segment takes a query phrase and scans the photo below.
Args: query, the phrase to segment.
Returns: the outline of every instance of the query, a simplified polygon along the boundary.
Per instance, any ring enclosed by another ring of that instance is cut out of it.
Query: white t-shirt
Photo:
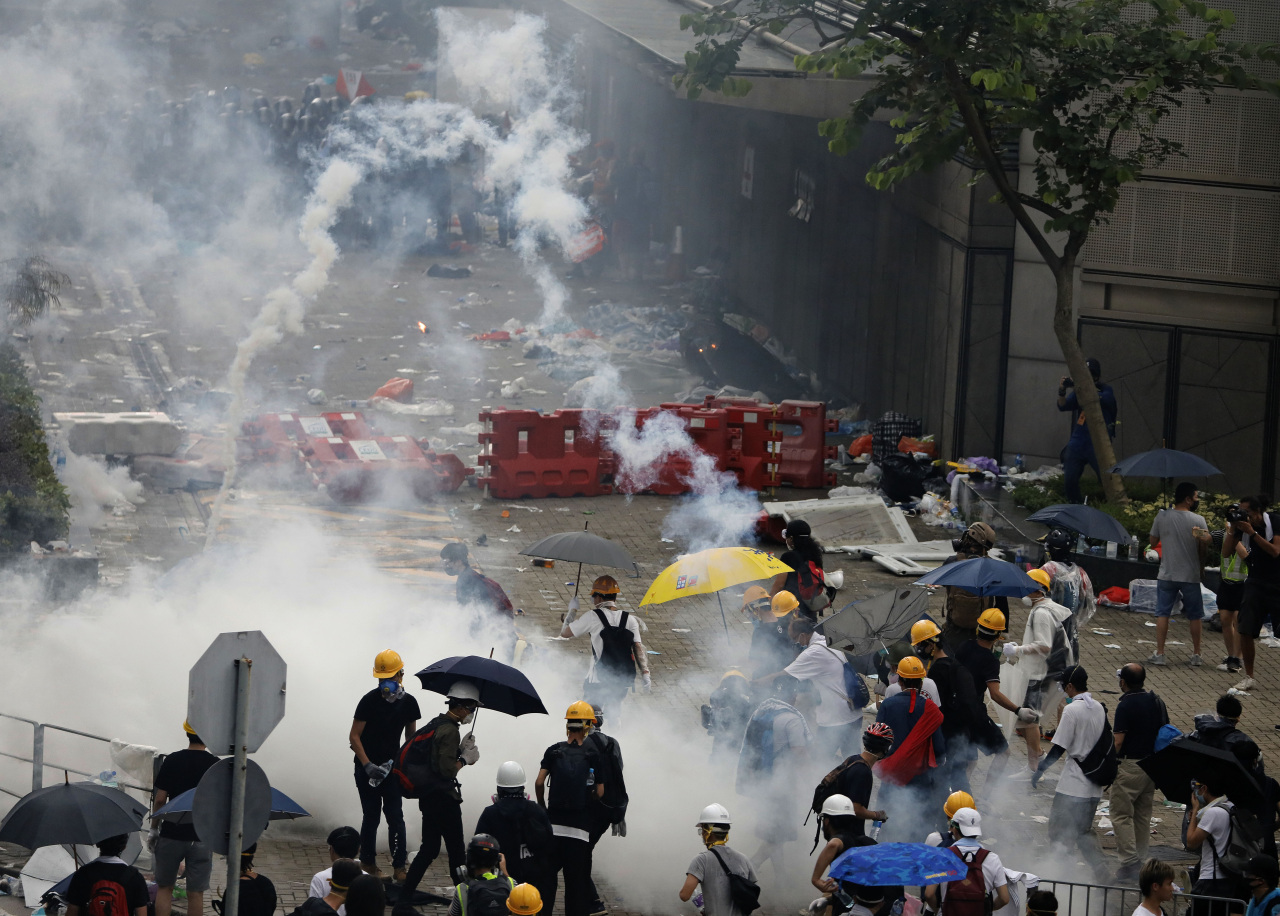
[[[331,866],[314,875],[310,884],[308,896],[320,898],[326,897],[330,892],[333,867]],[[337,910],[338,916],[346,916],[345,904],[341,904]]]
[[[921,690],[927,698],[931,700],[940,707],[941,704],[940,697],[936,684],[931,678],[925,677],[923,681]],[[896,681],[886,688],[885,695],[885,699],[902,692],[903,687]]]
[[[603,650],[603,640],[601,635],[603,626],[595,610],[601,610],[611,626],[619,626],[623,611],[607,602],[594,609],[586,610],[570,624],[570,632],[575,636],[590,635],[592,657],[586,680],[591,683],[599,683],[595,672],[596,660]],[[626,629],[633,633],[635,644],[641,644],[641,633],[638,621],[633,613],[628,613]],[[647,666],[647,662],[637,656],[637,668],[643,671]]]
[[[982,864],[982,870],[985,892],[993,895],[996,889],[1008,883],[1005,870],[999,857],[994,851],[989,850]],[[978,838],[962,837],[953,843],[953,847],[965,852],[982,848]],[[943,883],[941,887],[941,895],[944,900],[950,883]]]
[[[1160,910],[1153,911],[1148,909],[1140,902],[1131,915],[1132,916],[1163,916],[1163,912]]]
[[[800,680],[812,681],[817,690],[820,701],[816,711],[816,724],[823,727],[846,725],[861,718],[861,711],[850,708],[845,690],[843,653],[828,649],[826,638],[821,634],[813,633],[809,643],[797,658],[784,669],[786,673]]]
[[[1199,828],[1209,834],[1202,845],[1200,851],[1201,855],[1199,879],[1204,880],[1217,878],[1218,874],[1216,869],[1217,859],[1226,853],[1230,832],[1229,810],[1232,806],[1231,802],[1221,799],[1209,807],[1200,810],[1198,821]],[[1214,848],[1218,854],[1215,858]]]
[[[1077,694],[1066,706],[1061,717],[1052,744],[1064,748],[1065,766],[1057,788],[1057,793],[1078,798],[1100,798],[1104,793],[1103,787],[1089,780],[1084,774],[1076,760],[1085,758],[1093,749],[1102,734],[1106,720],[1106,710],[1088,692]]]

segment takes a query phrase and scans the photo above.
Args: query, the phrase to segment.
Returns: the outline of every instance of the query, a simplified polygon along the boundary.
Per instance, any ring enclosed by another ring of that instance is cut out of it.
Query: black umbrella
[[[1126,544],[1130,537],[1129,533],[1118,520],[1104,512],[1089,506],[1077,504],[1056,504],[1041,509],[1029,516],[1028,521],[1038,522],[1053,527],[1060,527],[1072,530],[1088,538]]]
[[[1160,448],[1130,456],[1109,469],[1110,473],[1133,477],[1156,477],[1163,478],[1212,476],[1222,474],[1220,470],[1205,460],[1191,453],[1164,448]]]
[[[107,838],[140,831],[147,807],[117,788],[88,783],[76,783],[51,786],[33,791],[19,800],[0,823],[0,841],[11,842],[31,850],[46,846],[70,844],[93,845]]]
[[[1232,752],[1208,746],[1187,736],[1176,740],[1158,752],[1140,761],[1139,766],[1150,775],[1156,785],[1169,801],[1184,804],[1191,802],[1191,780],[1203,781],[1211,780],[1223,789],[1232,802],[1249,807],[1262,803],[1262,795],[1251,774]]]
[[[843,649],[856,656],[872,653],[902,638],[909,632],[911,625],[925,614],[929,601],[929,592],[917,589],[896,589],[850,604],[823,622],[818,628],[826,637],[830,647]]]
[[[548,714],[545,706],[527,677],[518,669],[497,661],[476,656],[462,656],[443,659],[416,673],[424,689],[447,696],[450,688],[459,680],[465,680],[477,685],[482,707],[517,716],[533,713]]]
[[[520,555],[578,563],[578,573],[575,582],[575,597],[578,593],[578,581],[581,577],[581,569],[584,564],[624,569],[638,576],[639,568],[626,550],[612,541],[586,531],[587,522],[582,531],[565,532],[551,535],[520,551]]]

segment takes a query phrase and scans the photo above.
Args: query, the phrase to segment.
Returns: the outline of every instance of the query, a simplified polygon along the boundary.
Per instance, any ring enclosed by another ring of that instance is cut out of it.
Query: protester
[[[712,738],[711,760],[716,765],[735,763],[748,720],[754,707],[751,697],[751,683],[743,672],[732,668],[723,675],[715,691],[711,694],[708,704],[701,707],[703,726]],[[772,618],[766,599],[766,610]]]
[[[1138,873],[1138,881],[1139,891],[1142,896],[1141,902],[1131,916],[1166,916],[1161,905],[1170,902],[1174,896],[1174,870],[1168,863],[1153,858],[1145,861]]]
[[[604,781],[605,789],[603,796],[590,799],[590,843],[593,853],[597,844],[606,831],[611,830],[614,836],[626,837],[626,815],[629,802],[624,776],[624,762],[619,742],[602,731],[605,718],[600,704],[591,704],[595,716],[586,741],[594,746],[601,764],[601,769],[596,775],[597,781]],[[590,912],[594,914],[607,912],[607,908],[592,880],[592,902]]]
[[[1252,777],[1260,791],[1260,801],[1253,805],[1241,807],[1248,811],[1258,822],[1263,853],[1274,858],[1277,854],[1276,831],[1280,823],[1280,783],[1265,773],[1260,750],[1254,741],[1248,739],[1232,744],[1230,751]]]
[[[352,827],[344,826],[331,831],[327,838],[330,866],[314,875],[310,883],[308,897],[323,897],[329,894],[332,875],[332,863],[340,859],[357,859],[359,852],[361,840],[359,831]],[[343,909],[339,908],[339,916],[346,916]]]
[[[1245,581],[1237,627],[1245,677],[1235,686],[1238,691],[1251,690],[1257,686],[1254,677],[1255,643],[1266,620],[1280,618],[1280,513],[1268,512],[1269,497],[1257,496],[1240,499],[1240,508],[1244,510],[1245,518],[1232,521],[1224,538],[1224,550],[1229,543],[1234,548],[1237,543],[1244,547],[1248,574]]]
[[[460,606],[475,608],[481,612],[470,618],[470,632],[473,637],[481,635],[491,626],[496,637],[501,636],[503,650],[509,658],[514,650],[516,639],[514,619],[518,612],[499,583],[471,568],[467,546],[460,542],[448,542],[440,551],[444,573],[456,577],[455,599]]]
[[[505,853],[506,873],[518,883],[535,885],[542,894],[549,894],[554,900],[555,848],[553,829],[546,810],[536,802],[529,799],[525,790],[527,774],[517,761],[506,761],[499,767],[497,775],[497,791],[491,804],[483,810],[476,824],[476,833],[493,836]]]
[[[591,704],[576,700],[566,711],[566,740],[549,747],[544,754],[535,785],[538,803],[547,810],[552,826],[556,854],[553,874],[547,883],[548,889],[542,895],[545,909],[553,910],[557,891],[556,873],[563,871],[566,916],[588,916],[593,895],[592,872],[592,848],[590,837],[592,804],[605,796],[606,786],[602,778],[605,768],[596,746],[586,740],[595,716]],[[551,786],[548,803],[547,784]]]
[[[1088,693],[1088,677],[1084,668],[1074,665],[1063,676],[1063,687],[1068,699],[1054,736],[1051,749],[1041,762],[1032,777],[1032,787],[1036,786],[1043,773],[1065,754],[1067,759],[1054,796],[1048,823],[1050,843],[1064,855],[1070,855],[1070,847],[1075,846],[1100,878],[1107,864],[1094,833],[1094,816],[1104,788],[1087,777],[1081,763],[1093,754],[1107,727],[1107,710]]]
[[[1007,763],[1009,745],[1002,728],[987,713],[983,697],[986,693],[996,705],[1013,713],[1024,723],[1036,722],[1037,715],[1035,711],[1018,705],[1005,695],[1001,686],[1000,659],[1003,653],[995,645],[1007,628],[1005,615],[996,608],[989,608],[980,615],[974,639],[962,644],[957,653],[957,659],[969,672],[976,688],[980,717],[971,730],[971,739],[975,747],[983,753],[994,758],[988,768],[986,782],[988,786],[1003,776]]]
[[[1238,504],[1226,510],[1227,525],[1223,535],[1220,553],[1219,586],[1216,593],[1216,598],[1224,645],[1227,655],[1217,667],[1221,671],[1236,673],[1243,669],[1243,649],[1238,631],[1238,615],[1243,603],[1244,587],[1248,574],[1247,556],[1248,552],[1235,525],[1236,520],[1243,520],[1248,512]]]
[[[516,883],[506,872],[503,854],[497,841],[487,834],[477,833],[468,843],[466,854],[466,879],[458,883],[448,909],[448,916],[500,916],[507,911],[507,903]]]
[[[1189,738],[1208,746],[1223,750],[1230,750],[1238,743],[1250,740],[1249,736],[1237,727],[1243,712],[1243,706],[1238,698],[1229,694],[1224,694],[1216,700],[1215,714],[1198,714],[1193,719],[1194,729]]]
[[[976,756],[971,739],[971,734],[987,716],[984,709],[980,709],[973,678],[968,669],[947,654],[941,643],[941,631],[931,619],[916,621],[911,628],[910,638],[917,655],[927,665],[927,672],[937,687],[941,700],[939,707],[943,715],[941,729],[947,745],[947,769],[943,776],[942,787],[968,789],[967,766]]]
[[[929,834],[925,841],[928,845],[938,847],[948,847],[954,845],[954,837],[950,832],[951,821],[959,810],[963,808],[971,808],[976,810],[976,802],[968,791],[958,790],[951,793],[947,798],[943,807],[943,811],[948,827],[948,832],[946,836],[942,836],[936,831]]]
[[[1155,787],[1154,780],[1139,766],[1141,761],[1155,752],[1155,744],[1161,727],[1168,723],[1168,714],[1164,703],[1156,693],[1145,689],[1146,670],[1140,663],[1129,663],[1117,672],[1121,694],[1115,713],[1113,731],[1118,760],[1118,771],[1110,791],[1110,816],[1114,827],[1119,865],[1116,881],[1129,881],[1136,877],[1141,863],[1146,860],[1149,847],[1150,823]]]
[[[138,869],[125,863],[120,857],[129,843],[129,834],[121,834],[96,843],[99,856],[76,870],[68,884],[66,916],[146,916],[151,900],[146,880]],[[116,904],[123,904],[123,910],[114,908]]]
[[[1275,916],[1280,910],[1280,893],[1277,889],[1277,885],[1280,880],[1280,868],[1274,855],[1261,854],[1251,857],[1245,872],[1246,881],[1251,893],[1244,916]]]
[[[914,648],[909,642],[904,640],[892,643],[885,649],[885,678],[889,685],[881,690],[882,696],[886,698],[899,694],[902,690],[897,671],[898,666],[904,658],[917,657]],[[921,692],[940,707],[941,703],[941,695],[935,682],[927,676],[922,681]]]
[[[450,687],[446,699],[447,709],[420,728],[403,754],[403,759],[422,774],[423,784],[417,788],[418,805],[422,818],[422,839],[420,848],[409,866],[396,907],[403,913],[430,865],[439,854],[442,842],[447,852],[450,876],[456,882],[459,869],[465,864],[465,850],[461,814],[462,798],[457,776],[464,766],[473,765],[479,760],[479,754],[473,734],[461,737],[459,726],[471,722],[479,705],[479,691],[474,683],[460,679]]]
[[[1028,894],[1026,909],[1028,916],[1056,916],[1059,904],[1056,897],[1052,892],[1044,890],[1035,890]]]
[[[846,692],[845,667],[847,663],[845,654],[829,647],[825,636],[816,632],[816,624],[802,617],[794,617],[789,624],[789,636],[803,650],[782,672],[799,680],[811,683],[816,690],[819,700],[815,716],[817,728],[815,743],[818,760],[841,759],[860,750],[862,710]]]
[[[873,722],[863,734],[863,750],[858,754],[850,757],[823,778],[820,789],[849,798],[853,806],[854,820],[848,824],[847,832],[855,836],[867,835],[867,821],[886,821],[887,813],[883,810],[871,810],[869,806],[874,785],[873,767],[888,754],[893,742],[893,732],[885,723]]]
[[[926,903],[942,916],[963,916],[976,912],[989,912],[1009,904],[1010,898],[1004,868],[998,854],[981,846],[981,816],[974,808],[959,808],[951,817],[949,827],[953,842],[950,848],[966,868],[965,876],[958,880],[924,888],[923,894]],[[994,899],[994,906],[985,903],[988,896]]]
[[[407,848],[401,789],[394,779],[388,778],[403,737],[406,742],[414,735],[421,714],[418,701],[403,688],[404,667],[401,655],[389,648],[376,656],[373,671],[377,686],[362,696],[356,708],[349,736],[349,743],[355,755],[355,780],[362,808],[362,818],[359,841],[359,857],[365,871],[378,877],[383,874],[376,861],[377,837],[381,814],[385,814],[391,862],[395,880],[403,881],[406,876]]]
[[[522,883],[513,888],[507,900],[507,911],[514,916],[536,916],[543,910],[543,903],[538,888],[532,884]]]
[[[237,914],[241,916],[273,916],[277,902],[276,888],[271,880],[254,869],[253,860],[256,849],[256,842],[241,852],[240,873],[240,883]],[[221,916],[238,916],[226,912],[224,908],[218,907]],[[346,911],[339,907],[338,912],[340,916]]]
[[[983,598],[959,587],[949,586],[947,590],[942,641],[950,651],[954,652],[959,646],[975,637],[978,618],[986,608],[993,606],[1008,615],[1008,603],[1005,597]],[[969,559],[986,556],[996,543],[995,530],[985,522],[974,522],[959,539],[955,555],[944,560],[944,565]]]
[[[877,721],[888,725],[894,737],[888,755],[876,765],[875,771],[882,781],[879,802],[890,814],[900,805],[909,810],[912,805],[921,811],[926,809],[935,784],[934,772],[945,762],[946,744],[941,728],[942,714],[937,705],[920,692],[924,671],[923,663],[916,657],[906,657],[899,663],[898,672],[902,692],[879,703]],[[901,823],[889,822],[887,829],[895,839],[920,840],[925,833],[924,824],[912,824],[908,818]]]
[[[1061,676],[1075,661],[1064,625],[1071,613],[1068,609],[1048,599],[1049,577],[1043,570],[1035,569],[1027,574],[1043,587],[1023,600],[1030,606],[1022,645],[1006,642],[1001,653],[1022,666],[1028,682],[1018,713],[1019,724],[1018,731],[1026,741],[1028,757],[1027,777],[1036,770],[1041,758],[1040,727],[1037,723],[1056,704]]]
[[[204,893],[209,889],[212,870],[212,851],[200,841],[192,824],[177,824],[166,820],[158,824],[153,821],[149,836],[153,857],[153,870],[157,888],[155,903],[156,916],[170,916],[174,891],[180,868],[185,864],[186,913],[190,916],[202,916]],[[154,779],[153,814],[173,798],[197,787],[202,777],[219,760],[206,747],[189,722],[184,721],[183,728],[187,738],[187,748],[167,755]]]
[[[349,916],[385,916],[386,896],[383,881],[369,874],[361,874],[353,880],[348,890],[346,900],[342,907]]]
[[[1078,659],[1080,655],[1079,642],[1079,631],[1090,622],[1096,611],[1096,599],[1091,581],[1085,570],[1070,559],[1073,542],[1070,532],[1062,528],[1053,528],[1044,541],[1049,558],[1040,568],[1049,575],[1051,582],[1049,596],[1053,601],[1067,608],[1071,613],[1071,617],[1064,625],[1071,641],[1073,654]]]
[[[1149,536],[1151,548],[1160,548],[1161,558],[1157,581],[1156,628],[1156,650],[1147,660],[1148,665],[1166,665],[1165,646],[1170,618],[1175,603],[1181,595],[1183,615],[1188,619],[1193,648],[1189,663],[1193,668],[1201,665],[1201,641],[1204,612],[1201,588],[1202,551],[1211,545],[1211,536],[1204,518],[1194,512],[1200,502],[1195,485],[1185,481],[1175,488],[1173,509],[1160,510],[1153,521]]]
[[[753,614],[753,633],[748,656],[751,667],[751,677],[755,678],[784,668],[798,656],[798,648],[788,634],[789,615],[800,602],[789,592],[778,592],[791,598],[795,603],[793,607],[788,607],[785,599],[772,601],[767,591],[759,586],[752,586],[745,592],[743,610]],[[775,613],[774,602],[783,609],[781,614]]]
[[[700,885],[702,899],[700,910],[706,916],[750,916],[750,912],[740,908],[735,903],[730,875],[735,875],[753,885],[757,885],[758,879],[751,860],[727,845],[731,824],[731,818],[726,808],[718,804],[711,804],[704,808],[696,826],[706,850],[695,857],[687,868],[685,881],[679,892],[679,900],[689,902]]]
[[[577,617],[579,607],[576,597],[571,599],[560,635],[562,639],[585,635],[589,636],[592,649],[592,658],[584,684],[584,694],[588,702],[598,702],[611,718],[620,717],[622,702],[628,691],[634,688],[637,669],[641,673],[645,692],[651,690],[652,680],[646,651],[642,643],[640,623],[634,615],[617,607],[616,600],[620,590],[615,578],[606,574],[593,581],[591,595],[593,610]]]
[[[1079,403],[1074,381],[1064,375],[1060,380],[1057,399],[1058,411],[1072,411],[1072,432],[1061,456],[1064,469],[1065,494],[1069,502],[1079,504],[1085,502],[1079,486],[1085,466],[1091,467],[1100,483],[1102,479],[1091,436],[1083,410]],[[1100,362],[1095,358],[1089,358],[1086,363],[1091,375],[1091,383],[1096,387],[1108,438],[1114,438],[1118,407],[1113,387],[1100,381]]]
[[[350,859],[339,859],[333,863],[329,892],[323,897],[309,897],[291,912],[290,916],[334,916],[345,903],[348,892],[354,880],[362,875],[362,864]],[[401,899],[410,899],[408,896]]]
[[[812,885],[824,893],[832,893],[841,885],[827,875],[827,870],[836,857],[846,850],[860,844],[866,838],[863,829],[863,820],[857,816],[854,804],[850,798],[841,794],[834,794],[826,799],[818,816],[819,826],[823,838],[827,841],[819,853],[811,877]]]
[[[775,576],[772,582],[770,592],[775,596],[784,590],[796,596],[799,606],[797,613],[815,621],[830,602],[826,589],[822,545],[812,536],[810,524],[802,520],[792,520],[782,534],[788,549],[779,556],[779,560],[791,568],[791,572]]]
[[[1230,875],[1219,860],[1226,855],[1232,830],[1231,811],[1234,805],[1224,797],[1225,787],[1219,783],[1216,776],[1208,775],[1195,783],[1188,809],[1188,821],[1185,846],[1190,851],[1200,851],[1200,863],[1192,894],[1216,897],[1245,899],[1249,897],[1248,888],[1240,878]],[[1209,916],[1223,913],[1223,906],[1209,901],[1197,901],[1192,909],[1194,916]],[[1232,907],[1231,912],[1242,912],[1242,908]]]
[[[762,844],[751,860],[756,867],[762,867],[765,861],[773,861],[776,874],[781,880],[786,873],[785,844],[797,839],[803,804],[797,802],[795,787],[810,767],[811,734],[804,717],[794,706],[800,683],[797,679],[784,673],[772,681],[772,696],[758,706],[748,724],[739,758],[736,780],[736,792],[752,800],[756,809],[755,832]]]

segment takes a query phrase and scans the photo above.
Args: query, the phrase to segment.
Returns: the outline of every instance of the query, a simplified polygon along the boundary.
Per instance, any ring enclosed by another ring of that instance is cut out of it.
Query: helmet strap
[[[703,841],[707,848],[719,845],[727,844],[728,830],[718,831],[713,825],[702,825],[701,829],[702,831]]]

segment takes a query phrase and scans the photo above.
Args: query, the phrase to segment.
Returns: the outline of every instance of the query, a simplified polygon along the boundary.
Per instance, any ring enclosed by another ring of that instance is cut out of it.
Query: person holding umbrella
[[[67,916],[146,916],[150,901],[147,882],[138,869],[125,863],[120,857],[129,841],[129,834],[121,834],[97,842],[99,857],[80,867],[72,877],[67,894]]]
[[[1047,534],[1044,543],[1049,558],[1040,568],[1050,576],[1050,599],[1071,610],[1071,619],[1068,631],[1071,637],[1073,654],[1079,658],[1079,644],[1078,635],[1081,628],[1087,625],[1096,612],[1096,598],[1091,581],[1083,568],[1071,561],[1072,536],[1065,528],[1055,527]]]
[[[1225,790],[1216,774],[1208,774],[1194,785],[1188,809],[1188,825],[1186,833],[1186,849],[1201,852],[1200,866],[1191,892],[1201,895],[1242,899],[1248,897],[1243,882],[1222,867],[1221,858],[1226,855],[1232,830],[1231,810],[1235,805],[1224,797]],[[1198,908],[1197,916],[1208,916],[1209,907]]]
[[[1003,595],[985,597],[962,587],[948,585],[944,615],[943,640],[949,651],[954,652],[961,644],[975,637],[978,618],[985,609],[995,606],[1008,616],[1008,599]],[[956,544],[956,554],[944,560],[944,566],[976,558],[985,558],[996,543],[996,535],[994,529],[984,522],[974,522],[964,533]]]
[[[638,620],[631,614],[618,608],[616,602],[620,589],[617,581],[612,575],[602,575],[593,582],[591,595],[593,606],[592,611],[578,618],[577,598],[571,599],[560,637],[567,638],[588,635],[591,641],[592,657],[584,685],[584,694],[589,702],[599,702],[610,719],[619,716],[622,702],[628,691],[634,687],[637,668],[642,675],[644,691],[651,691],[652,680]]]
[[[746,590],[743,597],[743,611],[753,617],[753,632],[748,657],[753,678],[784,668],[796,658],[799,650],[789,636],[787,630],[789,610],[783,611],[782,617],[775,614],[770,594],[762,586],[754,585]],[[790,597],[795,607],[799,606],[798,600],[789,592],[779,592]],[[786,607],[786,598],[777,600],[780,607]]]

